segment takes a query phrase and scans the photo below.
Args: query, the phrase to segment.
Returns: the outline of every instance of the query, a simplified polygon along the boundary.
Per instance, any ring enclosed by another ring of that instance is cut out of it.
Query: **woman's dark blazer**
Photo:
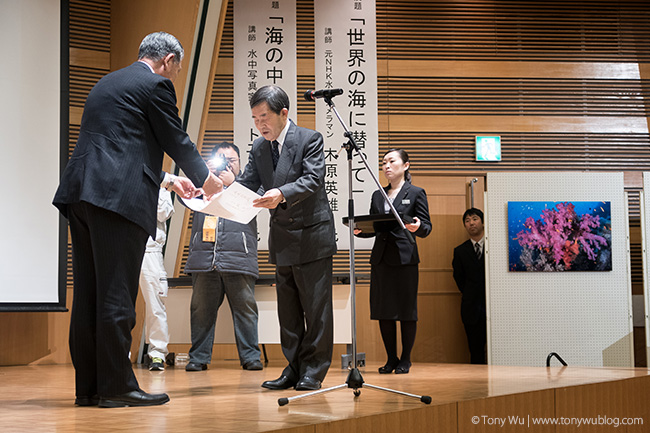
[[[375,242],[371,254],[370,263],[375,265],[380,263],[383,259],[384,263],[391,265],[419,264],[419,256],[416,242],[412,245],[399,225],[391,231],[377,232]],[[425,190],[406,181],[395,198],[393,203],[400,216],[420,219],[421,224],[417,231],[411,234],[423,238],[429,235],[432,229],[428,206],[428,202]],[[379,191],[375,191],[372,196],[370,210],[371,214],[384,214],[384,198]],[[388,192],[388,186],[383,189]]]

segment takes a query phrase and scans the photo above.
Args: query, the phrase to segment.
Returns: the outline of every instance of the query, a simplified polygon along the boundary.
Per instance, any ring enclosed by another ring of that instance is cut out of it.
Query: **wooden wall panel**
[[[110,53],[110,36],[111,32],[110,25],[110,18],[111,0],[69,0],[69,43],[71,49],[85,49],[97,53],[97,55]]]
[[[650,68],[635,62],[587,62],[583,63],[574,61],[558,62],[547,62],[519,60],[515,62],[487,62],[479,60],[448,60],[380,59],[377,64],[384,73],[379,72],[379,76],[394,77],[404,79],[408,77],[449,79],[454,78],[458,79],[482,77],[488,79],[508,78],[513,79],[539,79],[543,82],[551,77],[560,77],[567,80],[637,80],[650,78]]]
[[[317,424],[304,429],[305,433],[392,433],[396,432],[429,433],[434,431],[445,432],[457,432],[457,411],[455,403],[425,406],[415,409],[399,412],[396,417],[394,413],[387,413],[369,417],[362,416],[352,419]],[[362,391],[362,395],[367,396],[381,391],[366,389]],[[342,394],[342,400],[348,397]],[[283,433],[287,431],[283,429]]]
[[[605,0],[577,1],[546,0],[494,2],[478,1],[419,0],[406,2],[395,0],[378,0],[377,5],[378,49],[381,58],[404,59],[420,58],[425,59],[537,60],[566,61],[647,61],[650,57],[650,31],[647,25],[650,14],[646,3],[639,0],[613,2]]]
[[[426,189],[432,224],[432,233],[426,238],[417,240],[420,254],[420,279],[418,299],[418,332],[412,358],[420,362],[445,362],[466,363],[469,359],[466,338],[460,315],[461,295],[453,279],[451,262],[453,257],[453,249],[468,238],[462,222],[462,215],[469,206],[469,193],[468,185],[475,176],[437,176],[413,175],[413,183]],[[474,185],[475,207],[483,208],[484,176],[476,175],[477,181]],[[418,160],[411,153],[412,165]]]
[[[556,416],[554,389],[546,390],[466,401],[458,402],[458,433],[485,433],[497,431],[502,432],[519,432],[532,431],[542,433],[556,433],[556,425],[536,426],[527,426],[527,417],[550,418]],[[521,420],[523,424],[508,422],[509,417],[516,417]],[[493,423],[496,418],[507,419],[503,426]],[[483,416],[493,419],[491,424]],[[574,412],[568,411],[572,417]],[[477,423],[474,417],[479,417]]]
[[[116,70],[129,65],[137,60],[139,44],[147,34],[158,31],[164,31],[173,35],[179,40],[185,51],[185,57],[183,61],[183,67],[175,83],[176,92],[180,107],[184,94],[190,56],[193,46],[200,4],[200,0],[142,0],[138,1],[122,0],[111,0],[111,70]]]
[[[418,331],[411,358],[415,362],[456,363],[469,363],[469,354],[466,337],[460,315],[460,309],[461,297],[459,293],[439,294],[419,293],[418,300]]]
[[[620,423],[623,418],[627,418],[628,425],[619,425],[615,427],[612,423],[600,425],[591,425],[587,427],[578,428],[576,424],[557,426],[557,433],[587,431],[596,433],[601,432],[610,432],[614,430],[629,432],[646,432],[648,429],[646,424],[650,418],[650,399],[647,391],[650,386],[650,377],[644,377],[587,385],[561,388],[555,389],[555,416],[569,418],[588,418],[598,421],[598,417],[609,418],[611,422],[616,418]],[[634,418],[638,419],[635,423]]]

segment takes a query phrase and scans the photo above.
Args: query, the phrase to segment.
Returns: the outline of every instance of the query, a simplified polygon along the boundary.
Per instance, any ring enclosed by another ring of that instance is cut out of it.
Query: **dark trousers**
[[[471,364],[486,364],[486,346],[487,340],[486,319],[484,318],[469,324],[463,321],[464,326],[467,337],[471,360]]]
[[[74,292],[70,328],[70,351],[76,375],[76,395],[109,397],[139,389],[129,357],[132,338],[131,332],[135,324],[135,303],[138,291],[139,275],[148,235],[143,228],[115,213],[84,202],[69,205],[69,221],[72,245]]]
[[[282,350],[289,364],[282,374],[297,382],[301,377],[308,376],[323,381],[331,363],[333,347],[332,271],[332,256],[308,263],[290,266],[276,266],[277,298]]]

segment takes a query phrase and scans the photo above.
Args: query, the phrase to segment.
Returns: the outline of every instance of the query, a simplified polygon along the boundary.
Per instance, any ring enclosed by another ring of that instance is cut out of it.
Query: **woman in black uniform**
[[[379,373],[386,374],[393,372],[400,374],[408,373],[411,365],[410,356],[416,336],[417,318],[418,267],[419,259],[417,245],[410,242],[399,225],[391,231],[380,231],[365,236],[359,229],[354,231],[359,237],[376,236],[370,259],[371,267],[370,299],[371,319],[378,320],[388,359],[385,365],[379,368]],[[385,176],[390,183],[384,189],[398,212],[406,220],[413,219],[406,227],[414,236],[427,237],[431,231],[431,226],[426,191],[410,183],[409,158],[407,153],[400,149],[390,149],[384,156],[382,166]],[[379,191],[374,191],[371,201],[370,214],[390,213],[390,208]],[[402,353],[400,358],[397,357],[397,321],[400,321],[402,341]]]

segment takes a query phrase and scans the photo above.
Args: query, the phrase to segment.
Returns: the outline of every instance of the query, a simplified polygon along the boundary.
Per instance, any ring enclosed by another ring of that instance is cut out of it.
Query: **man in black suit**
[[[189,198],[193,195],[196,185],[202,186],[207,195],[216,194],[222,187],[221,181],[212,174],[184,130],[179,119],[173,82],[181,69],[183,48],[176,38],[166,33],[161,32],[147,35],[141,43],[137,62],[103,77],[89,93],[85,106],[78,141],[64,172],[53,203],[69,221],[73,256],[74,293],[70,329],[70,350],[76,374],[76,404],[83,406],[98,405],[104,407],[145,406],[162,404],[170,400],[166,394],[148,394],[139,388],[130,362],[131,331],[135,324],[135,307],[140,269],[148,236],[155,236],[158,193],[161,185]],[[161,171],[164,151],[168,153],[184,171],[189,178],[176,177]]]
[[[486,344],[487,340],[486,327],[485,269],[483,212],[475,208],[469,208],[463,215],[464,226],[469,235],[470,239],[455,248],[452,263],[454,279],[462,295],[461,310],[461,316],[466,332],[472,364],[486,364]]]
[[[262,386],[269,389],[283,389],[312,390],[319,389],[331,363],[333,344],[332,278],[332,257],[336,250],[333,215],[324,188],[325,166],[322,135],[315,131],[299,127],[288,118],[289,98],[283,90],[276,86],[263,86],[251,97],[250,104],[255,125],[262,136],[254,141],[245,171],[239,182],[253,191],[263,187],[265,194],[256,201],[256,206],[268,208],[271,214],[269,238],[269,262],[276,264],[276,286],[282,350],[289,364],[278,379],[264,382]]]

